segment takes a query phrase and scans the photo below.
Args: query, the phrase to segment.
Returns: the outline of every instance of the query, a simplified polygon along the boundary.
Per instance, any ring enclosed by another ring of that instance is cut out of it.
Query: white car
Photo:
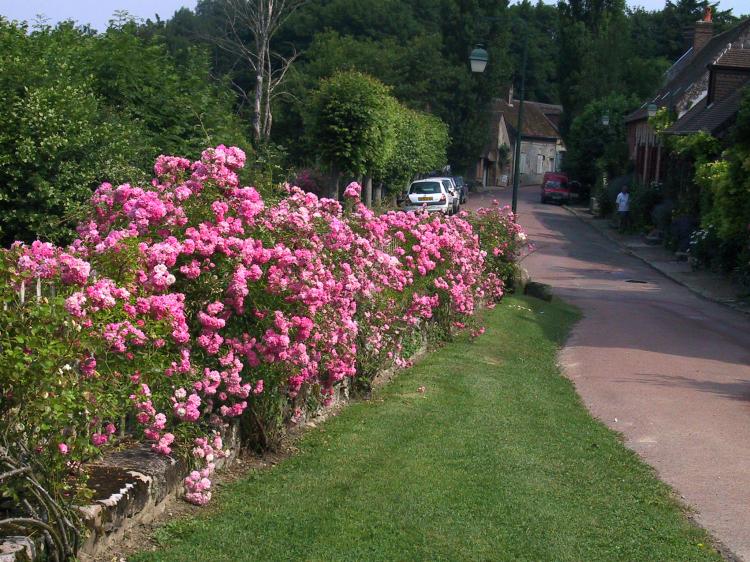
[[[446,176],[447,177],[441,177],[429,178],[431,179],[438,180],[442,182],[451,197],[451,204],[452,206],[450,214],[454,214],[459,211],[460,201],[460,191],[457,186],[454,179]]]
[[[441,180],[446,178],[429,178],[415,181],[410,185],[407,196],[404,209],[406,211],[418,211],[424,208],[429,212],[441,212],[447,215],[453,213],[454,199],[450,193],[449,188]]]

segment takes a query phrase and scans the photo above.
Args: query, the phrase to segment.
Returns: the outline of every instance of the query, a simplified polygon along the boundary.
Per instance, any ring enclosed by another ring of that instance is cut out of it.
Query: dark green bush
[[[663,200],[663,196],[660,184],[652,184],[648,186],[641,184],[636,184],[631,187],[630,211],[631,209],[631,223],[634,228],[641,230],[655,226],[654,210]]]
[[[234,97],[228,88],[216,84],[210,76],[207,55],[197,50],[185,50],[179,63],[171,57],[158,34],[145,38],[133,21],[117,22],[101,35],[65,22],[56,27],[40,26],[29,32],[26,26],[0,19],[0,139],[0,244],[5,246],[17,239],[28,241],[41,238],[59,243],[69,242],[80,206],[88,201],[93,189],[103,182],[137,182],[148,177],[154,158],[163,152],[195,156],[207,145],[222,143],[247,147],[243,126],[233,109]]]

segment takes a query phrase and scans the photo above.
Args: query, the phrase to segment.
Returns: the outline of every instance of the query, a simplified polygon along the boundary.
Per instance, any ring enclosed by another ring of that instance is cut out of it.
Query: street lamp
[[[525,76],[526,76],[528,36],[524,29],[524,33],[523,54],[521,76],[521,86],[518,115],[517,124],[517,137],[515,145],[513,168],[512,211],[515,215],[517,212],[517,204],[520,174],[518,169],[520,160],[523,117],[525,93]],[[483,73],[488,61],[488,53],[482,46],[478,45],[472,51],[469,57],[472,72],[479,73]]]
[[[602,195],[606,198],[606,193],[608,181],[606,163],[602,160]],[[602,115],[601,119],[601,123],[604,127],[608,128],[610,123],[610,116],[608,111]],[[594,202],[592,197],[592,212],[594,209]],[[596,206],[600,209],[599,205]]]
[[[488,53],[481,45],[477,45],[472,51],[469,57],[472,72],[477,73],[483,73],[487,65],[488,59]]]
[[[661,150],[661,142],[657,135],[652,139],[657,148],[656,161],[656,167],[654,179],[655,182],[658,183],[660,179]],[[647,107],[647,114],[649,119],[655,117],[658,111],[658,106],[654,103],[650,103]],[[647,171],[645,164],[644,165],[644,182],[646,177]],[[649,139],[647,139],[647,151]]]

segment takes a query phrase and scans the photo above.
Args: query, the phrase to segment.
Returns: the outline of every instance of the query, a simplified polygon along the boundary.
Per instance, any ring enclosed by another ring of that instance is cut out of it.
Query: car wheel
[[[547,202],[546,196],[542,195],[540,201],[542,204],[546,204]]]

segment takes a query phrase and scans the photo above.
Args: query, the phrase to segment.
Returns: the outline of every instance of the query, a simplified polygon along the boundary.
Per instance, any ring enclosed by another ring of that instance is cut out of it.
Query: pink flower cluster
[[[28,247],[16,242],[13,247],[20,250],[20,255],[17,264],[20,272],[24,272],[26,277],[37,277],[43,279],[51,279],[58,275],[63,283],[69,285],[84,285],[88,280],[91,270],[90,264],[85,260],[75,256],[75,248],[71,248],[70,254],[49,243],[35,241]]]
[[[328,400],[337,382],[390,364],[403,365],[404,338],[428,321],[463,325],[480,303],[498,301],[503,295],[502,275],[487,269],[488,243],[509,253],[501,238],[504,232],[520,233],[512,217],[494,231],[490,222],[501,215],[494,210],[479,216],[488,240],[481,240],[466,214],[448,218],[424,213],[389,212],[378,216],[360,202],[361,186],[351,183],[343,193],[349,201],[346,212],[339,203],[289,186],[286,198],[268,207],[255,189],[239,186],[238,172],[246,158],[240,149],[221,146],[204,151],[199,161],[160,155],[154,167],[157,176],[148,187],[102,185],[92,196],[90,217],[77,228],[81,238],[65,251],[43,242],[16,246],[18,277],[36,276],[60,281],[68,315],[87,330],[86,348],[81,350],[80,373],[82,377],[108,376],[118,385],[131,387],[122,407],[132,409],[154,451],[167,454],[184,445],[171,430],[184,423],[217,431],[232,418],[241,416],[268,392],[283,394],[297,412],[296,396],[305,388],[319,388]],[[220,438],[197,438],[191,453],[204,467],[185,479],[188,500],[201,505],[210,499],[210,476],[222,449]],[[104,445],[108,435],[96,433],[95,444]]]
[[[197,505],[204,505],[210,501],[211,497],[211,482],[210,477],[213,473],[215,469],[215,461],[226,456],[221,438],[218,434],[214,434],[211,439],[203,437],[195,439],[192,454],[204,466],[199,470],[194,470],[184,479],[183,483],[186,491],[185,496],[186,500]]]

